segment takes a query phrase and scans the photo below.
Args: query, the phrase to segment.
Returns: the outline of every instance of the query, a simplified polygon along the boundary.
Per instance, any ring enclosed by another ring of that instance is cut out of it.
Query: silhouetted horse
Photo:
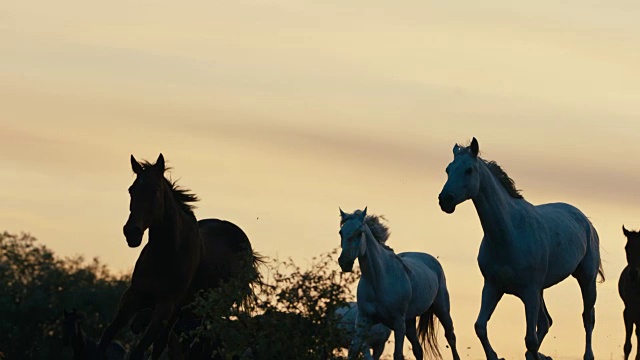
[[[160,154],[155,164],[146,162],[140,163],[131,155],[131,165],[136,178],[130,188],[130,214],[123,231],[129,246],[136,247],[141,244],[143,233],[149,228],[149,240],[142,250],[136,263],[129,288],[123,294],[116,315],[104,332],[98,348],[103,353],[106,346],[137,312],[146,308],[153,309],[153,315],[140,340],[131,350],[130,360],[141,360],[145,351],[153,342],[152,358],[157,359],[165,348],[172,328],[178,317],[184,315],[179,311],[191,301],[199,290],[217,287],[225,280],[235,278],[246,282],[246,292],[240,301],[246,300],[252,292],[251,285],[259,281],[257,267],[261,258],[253,253],[248,237],[240,228],[230,222],[214,219],[196,220],[191,203],[197,201],[196,196],[178,187],[164,177],[165,167],[164,157]]]
[[[63,326],[63,341],[66,346],[72,346],[74,360],[97,360],[100,358],[97,350],[97,345],[96,341],[85,335],[81,327],[81,323],[85,319],[85,315],[75,309],[69,312],[65,308],[62,326]],[[122,345],[116,342],[112,342],[108,344],[106,351],[106,358],[109,360],[122,360],[125,356],[125,350]]]
[[[632,347],[631,342],[631,338],[634,324],[636,327],[636,334],[638,341],[639,348],[636,354],[636,359],[640,360],[640,280],[639,276],[640,268],[640,232],[636,231],[628,231],[623,225],[623,232],[627,239],[627,243],[625,249],[627,261],[627,265],[621,273],[618,286],[620,295],[625,305],[624,314],[623,312],[626,334],[624,348],[624,359],[628,359]]]

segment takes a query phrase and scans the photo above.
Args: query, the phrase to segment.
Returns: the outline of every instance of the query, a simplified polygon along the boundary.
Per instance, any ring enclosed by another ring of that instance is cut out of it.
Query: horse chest
[[[184,291],[193,278],[197,265],[189,262],[185,262],[183,256],[172,255],[157,252],[153,252],[149,249],[145,248],[136,263],[132,278],[132,286],[137,288],[150,295],[160,296],[168,293]]]

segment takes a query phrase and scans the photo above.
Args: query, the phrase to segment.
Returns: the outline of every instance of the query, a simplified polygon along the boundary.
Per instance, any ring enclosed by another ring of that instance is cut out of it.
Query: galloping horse
[[[498,359],[488,340],[487,323],[504,293],[512,294],[521,299],[525,306],[527,359],[540,359],[539,348],[552,323],[544,302],[543,290],[573,275],[581,287],[584,309],[582,316],[586,335],[585,360],[594,359],[591,343],[592,333],[595,322],[596,279],[599,274],[604,282],[599,250],[599,240],[596,230],[586,216],[579,209],[564,203],[554,203],[535,206],[525,200],[516,188],[512,179],[494,162],[486,161],[479,157],[479,145],[474,137],[469,147],[462,147],[456,144],[453,149],[454,159],[446,169],[448,179],[439,195],[439,203],[442,210],[449,214],[454,212],[457,205],[469,199],[474,202],[484,233],[478,257],[479,266],[484,278],[481,309],[474,327],[483,347],[488,360]]]
[[[164,157],[160,154],[155,164],[145,162],[141,164],[131,155],[131,166],[137,177],[128,190],[131,196],[129,217],[123,229],[128,245],[133,248],[141,244],[144,231],[149,230],[148,242],[144,247],[136,263],[129,288],[123,293],[118,310],[111,323],[105,330],[99,345],[99,351],[104,352],[107,345],[138,311],[149,308],[154,312],[141,340],[131,349],[130,360],[142,359],[145,350],[153,343],[152,359],[158,359],[166,346],[172,328],[178,317],[183,315],[182,307],[189,304],[199,290],[215,288],[228,279],[235,278],[247,283],[245,297],[237,301],[244,301],[251,293],[251,286],[260,280],[257,267],[261,260],[253,251],[246,235],[240,228],[230,222],[214,219],[196,220],[191,203],[197,201],[196,196],[180,188],[164,177],[165,167]]]
[[[408,252],[396,254],[385,243],[389,235],[387,227],[380,222],[378,216],[368,215],[366,207],[363,211],[358,210],[351,214],[347,214],[340,210],[341,220],[340,234],[342,251],[338,260],[342,271],[351,272],[356,259],[358,259],[362,275],[357,287],[357,300],[358,312],[356,320],[356,334],[349,349],[349,359],[354,359],[366,344],[366,336],[373,324],[381,323],[394,330],[395,343],[394,360],[403,360],[403,345],[405,335],[410,342],[416,360],[423,360],[423,347],[429,354],[440,357],[435,330],[435,316],[439,319],[445,330],[445,336],[450,346],[454,359],[459,360],[452,320],[450,314],[450,302],[443,269],[437,260],[429,254],[416,252]],[[420,319],[416,330],[416,319],[419,315]]]
[[[619,293],[624,303],[625,307],[623,315],[624,316],[625,330],[624,358],[627,360],[630,354],[632,346],[631,340],[634,324],[636,327],[636,335],[638,342],[639,348],[636,354],[636,359],[640,360],[640,262],[640,232],[636,231],[629,231],[623,225],[623,232],[627,239],[627,243],[625,249],[627,261],[627,265],[622,272],[618,283]]]

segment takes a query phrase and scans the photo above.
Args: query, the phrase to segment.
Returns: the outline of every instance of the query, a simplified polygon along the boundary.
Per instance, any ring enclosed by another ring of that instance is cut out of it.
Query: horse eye
[[[473,170],[473,168],[468,168],[467,170],[466,168],[465,174],[469,175],[472,174]]]
[[[446,174],[449,174],[449,168],[446,168],[445,171]]]

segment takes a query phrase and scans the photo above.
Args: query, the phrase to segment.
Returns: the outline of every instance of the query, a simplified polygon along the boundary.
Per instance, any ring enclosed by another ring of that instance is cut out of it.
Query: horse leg
[[[379,360],[384,350],[385,346],[385,342],[382,342],[382,343],[372,346],[373,353],[372,355],[372,359],[375,360]]]
[[[169,341],[169,337],[172,332],[172,329],[175,323],[177,318],[176,313],[178,313],[174,311],[166,326],[163,327],[160,332],[156,337],[153,343],[152,359],[159,359],[166,346]]]
[[[404,360],[403,352],[404,338],[406,334],[406,325],[404,317],[398,317],[394,322],[393,327],[395,344],[394,345],[394,360]]]
[[[174,325],[169,320],[174,319],[173,315],[175,310],[173,301],[167,301],[165,302],[156,304],[153,317],[150,323],[141,339],[133,348],[130,355],[130,360],[142,360],[144,356],[144,352],[149,348],[156,338],[163,330],[166,326],[170,328]],[[158,350],[154,345],[154,350],[152,355],[152,359],[158,359],[159,354],[165,349],[158,346]],[[163,344],[167,344],[165,340]]]
[[[624,355],[624,360],[628,360],[632,348],[631,339],[633,329],[633,325],[634,325],[630,310],[627,308],[625,308],[623,313],[625,328],[625,332]]]
[[[537,328],[537,335],[540,346],[547,333],[552,324],[552,320],[549,314],[543,297],[543,293],[541,291],[540,298],[541,303],[540,310],[538,315]]]
[[[371,354],[371,349],[369,347],[365,347],[363,350],[363,358],[366,360],[373,360],[373,358]],[[323,359],[325,358],[327,357],[323,357]]]
[[[140,295],[129,287],[123,294],[116,314],[111,322],[104,331],[100,340],[98,347],[98,354],[104,355],[108,345],[113,341],[115,336],[120,330],[126,326],[128,322],[139,310],[143,308],[143,304],[140,300]]]
[[[182,352],[182,347],[180,341],[179,335],[175,331],[171,331],[169,336],[168,349],[168,358],[172,360],[184,360],[185,358]]]
[[[541,300],[540,291],[535,290],[531,290],[525,292],[521,297],[525,307],[526,329],[525,343],[527,351],[526,354],[526,359],[541,360],[540,356],[538,352],[540,344],[536,332],[537,323],[541,305]]]
[[[594,271],[590,272],[583,271],[579,268],[574,275],[578,281],[581,290],[583,301],[583,311],[582,315],[583,319],[583,323],[585,330],[585,349],[584,360],[594,360],[594,355],[592,349],[592,334],[595,323],[595,310],[594,308],[597,294],[596,285],[597,265]]]
[[[405,321],[406,336],[411,344],[413,353],[416,359],[417,360],[423,360],[423,356],[424,356],[422,347],[419,340],[417,333],[416,324],[416,318],[412,318]]]
[[[487,323],[494,311],[498,303],[504,294],[497,290],[494,285],[486,281],[485,281],[482,292],[481,308],[478,317],[474,326],[475,327],[475,331],[482,344],[487,360],[497,360],[498,356],[491,346],[487,334]]]
[[[368,333],[372,326],[372,321],[367,317],[358,312],[356,319],[355,328],[355,333],[350,344],[348,352],[348,360],[356,359],[362,350],[365,344],[365,340]]]
[[[456,345],[456,338],[452,319],[450,315],[450,303],[449,294],[446,286],[441,286],[437,297],[432,305],[432,307],[434,314],[438,319],[442,325],[445,331],[445,337],[449,345],[454,360],[460,360]]]

